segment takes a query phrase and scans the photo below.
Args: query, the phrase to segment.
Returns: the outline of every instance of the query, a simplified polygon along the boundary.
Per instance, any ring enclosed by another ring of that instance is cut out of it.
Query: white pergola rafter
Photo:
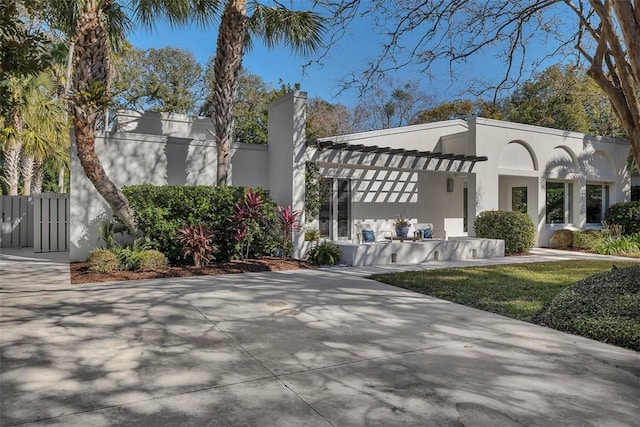
[[[350,144],[343,142],[337,142],[329,140],[311,140],[306,142],[307,148],[316,148],[311,160],[324,163],[348,165],[354,167],[375,167],[427,171],[458,172],[471,173],[476,163],[489,160],[486,156],[480,156],[429,151],[411,150],[400,148],[369,146],[362,144]],[[408,159],[413,159],[409,165],[404,165]]]

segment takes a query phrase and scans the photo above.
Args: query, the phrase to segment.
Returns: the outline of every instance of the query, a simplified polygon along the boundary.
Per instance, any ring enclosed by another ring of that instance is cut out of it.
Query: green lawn
[[[525,321],[531,321],[545,303],[549,302],[563,289],[590,275],[611,269],[612,261],[580,260],[518,264],[481,267],[471,267],[377,275],[371,276],[372,279],[410,290]],[[615,265],[619,267],[638,265],[638,262],[621,262],[615,261]]]

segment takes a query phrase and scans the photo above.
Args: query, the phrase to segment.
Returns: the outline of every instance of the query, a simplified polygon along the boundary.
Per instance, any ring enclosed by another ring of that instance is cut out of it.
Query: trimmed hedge
[[[573,247],[580,249],[593,250],[596,245],[603,239],[602,233],[598,230],[592,229],[587,229],[574,232],[573,237]]]
[[[117,255],[107,249],[97,249],[90,252],[86,261],[89,271],[100,273],[111,273],[119,269],[119,263]]]
[[[527,252],[535,245],[535,228],[531,220],[528,215],[520,212],[506,211],[484,211],[476,218],[474,227],[476,236],[482,238],[501,239],[505,241],[505,254],[518,254]]]
[[[640,351],[640,279],[640,265],[592,275],[567,288],[560,293],[548,304],[541,311],[535,318],[535,322],[553,328]]]
[[[605,215],[605,222],[610,225],[621,225],[623,235],[628,235],[640,232],[640,201],[634,201],[632,202],[624,202],[615,204],[609,207]]]
[[[146,184],[135,186],[123,187],[122,191],[129,200],[135,213],[137,223],[144,235],[152,240],[155,248],[166,255],[172,263],[183,263],[180,246],[177,241],[177,230],[187,225],[203,225],[205,229],[215,231],[213,242],[219,249],[215,257],[219,260],[227,260],[240,257],[240,246],[234,236],[235,220],[236,216],[234,208],[235,203],[244,197],[245,187],[191,186],[155,186]],[[264,218],[264,225],[254,238],[251,248],[250,257],[256,257],[271,253],[277,244],[275,233],[277,229],[276,205],[263,189],[254,188],[266,201],[261,211]]]
[[[574,242],[574,231],[567,229],[561,230],[556,230],[552,235],[550,239],[550,247],[557,249],[566,249],[572,247]]]

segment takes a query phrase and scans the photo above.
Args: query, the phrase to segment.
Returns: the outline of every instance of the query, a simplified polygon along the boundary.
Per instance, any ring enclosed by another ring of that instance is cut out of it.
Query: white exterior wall
[[[356,241],[361,227],[377,230],[379,238],[394,231],[393,221],[398,215],[410,219],[412,223],[433,223],[435,231],[445,229],[448,237],[466,235],[462,230],[463,187],[469,188],[469,235],[473,236],[473,218],[484,210],[511,209],[511,187],[527,185],[529,214],[538,230],[537,245],[544,245],[554,230],[564,226],[545,224],[545,191],[547,178],[574,182],[574,227],[585,227],[585,184],[602,183],[610,186],[610,205],[629,199],[630,179],[625,169],[628,146],[626,142],[595,138],[576,133],[480,118],[466,122],[457,120],[325,138],[337,142],[373,146],[435,151],[488,157],[488,161],[476,163],[472,173],[417,171],[412,168],[413,158],[397,156],[385,160],[377,154],[307,148],[305,138],[305,93],[296,91],[269,105],[269,147],[243,144],[234,147],[230,172],[232,185],[259,186],[269,190],[274,200],[281,205],[291,205],[294,210],[304,211],[305,161],[319,161],[324,176],[351,179],[352,240]],[[147,183],[159,185],[213,185],[216,180],[216,152],[209,130],[209,118],[192,118],[175,114],[120,112],[113,132],[96,140],[96,150],[107,173],[117,186]],[[85,176],[74,153],[72,153],[71,198],[71,260],[81,260],[97,243],[97,226],[110,216],[105,204]],[[294,233],[294,256],[303,256],[303,233]],[[454,180],[453,192],[447,192],[447,178]],[[349,160],[358,165],[344,165]]]
[[[268,186],[272,198],[279,206],[290,206],[293,210],[301,212],[301,223],[304,223],[304,205],[306,132],[305,134],[306,112],[306,92],[295,91],[269,105],[268,146],[267,164]],[[302,250],[304,243],[304,233],[299,231],[293,231],[292,242],[294,250],[293,256],[300,259],[304,254]]]
[[[167,185],[216,185],[216,149],[212,140],[184,138],[118,131],[99,136],[96,140],[95,150],[107,174],[117,187],[142,184]],[[72,261],[84,260],[90,251],[98,245],[98,229],[101,223],[110,219],[113,213],[85,175],[75,153],[75,144],[72,144],[71,170],[70,257]],[[241,144],[232,147],[231,170],[231,181],[233,185],[264,187],[267,180],[267,146]],[[154,126],[161,127],[171,134],[179,135],[189,129],[185,116],[177,115],[164,115],[162,122],[158,120],[160,113],[152,113],[156,120],[142,119],[142,126],[137,126],[134,122],[130,122],[127,127],[115,126],[121,130],[132,129],[152,132]],[[205,132],[197,132],[188,131],[189,136],[204,136]],[[177,117],[183,119],[174,124],[168,119]]]
[[[625,168],[628,143],[605,138],[599,138],[577,133],[481,118],[469,121],[471,140],[474,144],[475,154],[488,157],[488,161],[477,164],[474,170],[476,174],[476,204],[473,218],[482,211],[510,208],[507,193],[511,187],[525,183],[528,187],[529,214],[535,222],[538,233],[536,245],[545,246],[554,230],[565,228],[562,224],[546,225],[545,220],[546,184],[548,179],[572,182],[574,186],[574,198],[573,202],[574,220],[570,227],[583,229],[586,225],[586,205],[584,196],[587,183],[608,184],[610,189],[610,204],[629,200],[630,180]],[[526,162],[520,154],[523,150],[511,150],[510,142],[529,149],[531,158],[530,168],[524,167]],[[500,192],[508,199],[500,198]],[[509,155],[502,155],[509,149]],[[537,179],[537,187],[532,186]]]

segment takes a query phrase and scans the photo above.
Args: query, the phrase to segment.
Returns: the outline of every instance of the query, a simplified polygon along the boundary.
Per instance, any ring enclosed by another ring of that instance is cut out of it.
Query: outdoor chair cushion
[[[430,228],[424,228],[422,229],[418,229],[416,232],[417,237],[423,239],[429,239],[433,237],[433,230]]]
[[[375,242],[375,234],[373,230],[362,230],[362,232],[363,242],[366,243]]]

